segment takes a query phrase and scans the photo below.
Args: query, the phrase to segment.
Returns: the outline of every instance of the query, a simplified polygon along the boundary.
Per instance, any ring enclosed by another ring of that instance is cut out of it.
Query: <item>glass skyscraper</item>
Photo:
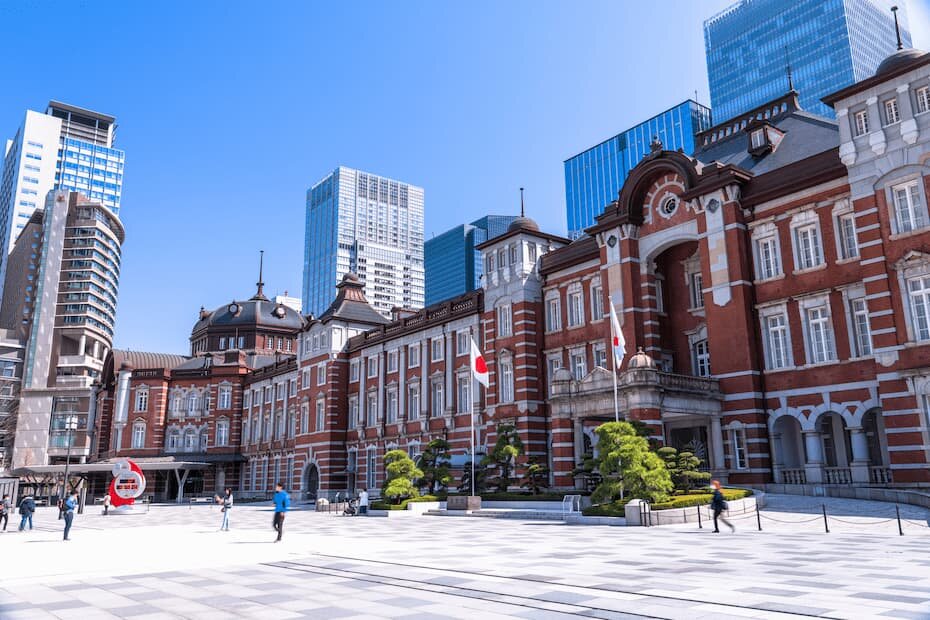
[[[483,269],[480,252],[475,247],[488,240],[506,232],[509,225],[517,216],[488,215],[470,223],[459,225],[426,241],[424,254],[425,258],[425,304],[430,305],[478,288]]]
[[[912,46],[903,0],[742,0],[703,22],[711,104],[717,124],[776,98],[788,91],[787,67],[790,66],[794,87],[799,93],[800,104],[806,111],[833,118],[833,109],[820,101],[821,97],[873,75],[882,60],[896,51],[896,36],[891,6],[897,4],[901,9],[898,13],[902,39],[906,47]]]
[[[564,162],[568,235],[572,238],[580,236],[585,229],[593,225],[606,206],[615,199],[630,170],[635,167],[650,150],[650,145],[654,137],[658,137],[667,151],[681,149],[690,154],[695,150],[695,135],[711,126],[711,110],[692,100],[686,101],[603,142],[569,159]]]
[[[424,302],[423,220],[424,194],[423,188],[345,167],[339,167],[308,190],[306,200],[305,244],[302,305],[304,312],[319,316],[328,308],[336,293],[336,286],[346,272],[354,272],[366,285],[365,296],[379,312],[388,315],[393,307],[420,309]]]

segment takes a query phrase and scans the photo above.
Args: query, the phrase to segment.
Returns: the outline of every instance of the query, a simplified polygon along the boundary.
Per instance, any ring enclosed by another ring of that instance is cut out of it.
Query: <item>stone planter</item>
[[[476,511],[481,510],[481,496],[450,496],[447,500],[447,510],[455,510]]]

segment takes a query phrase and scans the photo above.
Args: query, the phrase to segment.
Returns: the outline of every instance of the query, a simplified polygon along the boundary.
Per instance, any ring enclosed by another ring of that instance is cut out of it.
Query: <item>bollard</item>
[[[757,501],[755,505],[755,509],[757,520],[758,531],[762,531],[761,523],[761,519],[759,506]]]
[[[898,527],[899,531],[899,535],[903,536],[903,532],[901,520],[900,515],[899,505],[897,503],[896,506],[896,514]]]
[[[828,533],[830,532],[828,525],[827,516],[825,505],[826,504],[822,504],[823,518],[824,518],[825,532]]]
[[[701,513],[702,506],[700,504],[697,508],[698,521],[699,529],[703,529]]]

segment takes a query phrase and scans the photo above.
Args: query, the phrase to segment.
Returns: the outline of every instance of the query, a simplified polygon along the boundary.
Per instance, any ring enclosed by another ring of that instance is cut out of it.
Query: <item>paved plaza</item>
[[[771,495],[759,533],[755,515],[734,515],[737,533],[714,534],[693,524],[647,528],[565,525],[559,522],[440,517],[350,518],[301,510],[289,514],[282,543],[274,545],[269,506],[235,506],[231,532],[218,532],[220,513],[214,506],[154,506],[131,515],[100,516],[98,507],[76,517],[71,542],[61,542],[61,526],[53,509],[39,509],[34,532],[15,533],[18,517],[0,540],[4,571],[0,591],[0,619],[189,618],[578,618],[930,618],[930,535],[924,509],[901,506],[903,535],[899,535],[893,504]],[[827,506],[831,533],[824,533],[821,502]]]

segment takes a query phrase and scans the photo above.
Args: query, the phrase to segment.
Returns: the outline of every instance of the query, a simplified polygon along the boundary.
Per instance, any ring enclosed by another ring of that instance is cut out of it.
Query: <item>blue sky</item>
[[[186,353],[187,338],[201,305],[211,308],[254,293],[259,249],[264,249],[266,292],[300,295],[303,246],[304,192],[336,165],[354,166],[426,188],[426,237],[482,215],[516,213],[521,185],[526,188],[527,212],[549,231],[565,232],[562,160],[697,93],[699,102],[708,102],[701,22],[733,0],[474,2],[289,2],[109,3],[6,2],[0,8],[0,56],[6,59],[0,91],[0,135],[12,135],[26,108],[42,110],[49,99],[58,99],[118,116],[117,146],[127,151],[122,217],[127,229],[116,334],[116,347]],[[917,47],[930,48],[930,0],[909,0],[908,9]]]

